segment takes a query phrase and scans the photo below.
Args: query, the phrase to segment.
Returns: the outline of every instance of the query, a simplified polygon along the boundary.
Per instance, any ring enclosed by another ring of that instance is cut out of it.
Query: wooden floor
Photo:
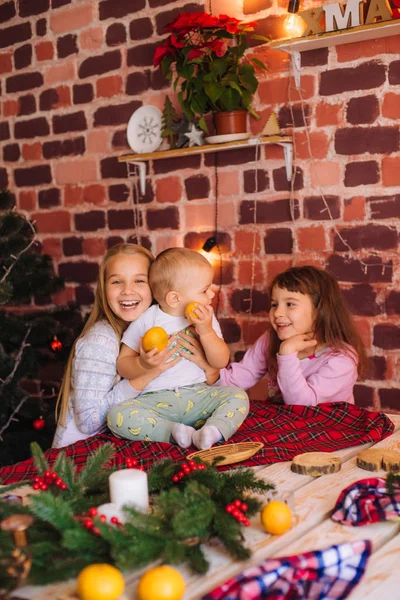
[[[338,473],[321,477],[317,479],[292,473],[288,462],[256,468],[260,477],[275,484],[279,495],[287,497],[293,505],[295,513],[295,526],[283,536],[269,536],[263,529],[258,516],[253,518],[251,526],[244,531],[247,544],[252,550],[252,557],[246,562],[233,561],[217,543],[207,549],[207,556],[211,563],[210,571],[203,577],[194,575],[185,568],[180,568],[187,585],[183,600],[197,600],[218,585],[251,565],[255,565],[267,558],[289,555],[323,548],[331,545],[358,539],[370,539],[373,544],[373,551],[365,577],[352,593],[348,600],[380,600],[400,598],[400,581],[399,574],[400,552],[400,522],[384,522],[362,527],[346,527],[330,520],[329,514],[342,490],[355,481],[368,477],[369,473],[357,467],[355,457],[362,450],[372,444],[337,451],[342,460],[342,468]],[[33,600],[69,600],[74,598],[74,582],[69,581],[63,584],[53,585],[42,588],[27,587],[18,591],[18,598]],[[400,451],[400,415],[387,415],[395,424],[395,433],[374,446]],[[136,600],[136,582],[143,571],[126,574],[127,588],[122,600]],[[386,475],[382,470],[378,475]]]

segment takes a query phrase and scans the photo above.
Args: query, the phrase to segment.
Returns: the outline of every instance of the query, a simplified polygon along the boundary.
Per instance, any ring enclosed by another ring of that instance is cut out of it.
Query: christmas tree
[[[41,254],[41,247],[36,238],[34,224],[15,210],[15,197],[8,190],[0,190],[0,423],[1,465],[11,464],[29,457],[29,443],[38,440],[45,448],[50,445],[55,426],[54,419],[55,400],[65,364],[73,341],[82,327],[82,319],[75,307],[51,307],[51,294],[63,288],[63,282],[54,272],[51,256]]]

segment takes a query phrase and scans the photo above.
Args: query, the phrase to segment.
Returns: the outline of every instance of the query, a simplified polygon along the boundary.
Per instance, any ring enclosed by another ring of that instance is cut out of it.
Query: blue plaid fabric
[[[331,514],[332,519],[345,525],[359,526],[400,517],[400,483],[393,482],[393,494],[389,494],[387,488],[386,479],[377,477],[360,480],[344,489],[341,493]]]
[[[202,598],[202,600],[259,600],[263,599],[276,600],[339,600],[347,597],[360,580],[365,571],[371,551],[371,542],[360,540],[354,542],[331,546],[325,549],[287,557],[267,560],[256,567],[248,569],[238,576],[226,582]]]

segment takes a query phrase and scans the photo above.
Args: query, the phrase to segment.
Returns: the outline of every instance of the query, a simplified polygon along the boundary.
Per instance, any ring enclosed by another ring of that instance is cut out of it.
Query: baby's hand
[[[307,349],[311,349],[317,347],[318,341],[313,338],[313,333],[309,333],[296,335],[282,342],[279,349],[279,355],[286,355],[291,354],[295,352],[300,352]]]
[[[158,352],[157,347],[147,352],[143,349],[141,340],[139,359],[140,364],[143,368],[147,370],[151,370],[159,367],[169,359],[170,359],[176,350],[172,349],[169,350],[171,343],[175,340],[176,336],[174,335],[169,338],[168,343],[168,347]]]
[[[196,306],[192,309],[191,314],[191,320],[193,324],[198,335],[204,335],[213,331],[212,324],[213,310],[211,305],[206,306],[196,303]]]

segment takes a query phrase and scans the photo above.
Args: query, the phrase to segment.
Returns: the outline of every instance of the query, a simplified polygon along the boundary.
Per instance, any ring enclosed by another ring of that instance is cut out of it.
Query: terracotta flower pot
[[[228,112],[220,112],[214,113],[214,123],[217,135],[221,135],[239,133],[247,133],[247,114],[248,114],[246,110],[235,110]]]

